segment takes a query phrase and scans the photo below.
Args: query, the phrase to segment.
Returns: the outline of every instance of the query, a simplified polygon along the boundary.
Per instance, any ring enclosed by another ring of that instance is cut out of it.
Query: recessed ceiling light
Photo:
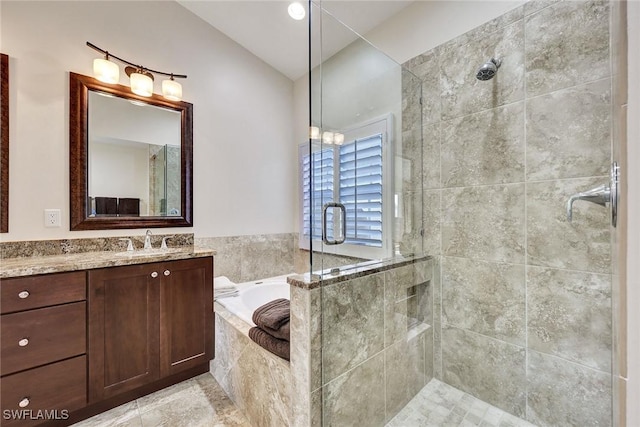
[[[300,3],[298,2],[294,2],[289,5],[288,10],[289,15],[295,20],[303,20],[306,14],[304,6]]]

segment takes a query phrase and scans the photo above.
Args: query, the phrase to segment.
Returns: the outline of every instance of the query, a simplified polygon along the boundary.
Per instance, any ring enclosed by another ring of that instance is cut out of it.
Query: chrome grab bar
[[[346,239],[347,226],[346,225],[346,209],[344,205],[340,203],[334,202],[328,202],[323,207],[322,238],[323,242],[328,245],[338,245],[343,243]],[[337,240],[328,240],[327,231],[327,212],[329,208],[333,208],[335,207],[339,208],[341,211],[342,232],[341,239]]]

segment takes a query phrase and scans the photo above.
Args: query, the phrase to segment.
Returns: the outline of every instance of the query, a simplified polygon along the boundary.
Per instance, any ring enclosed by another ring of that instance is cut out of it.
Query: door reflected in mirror
[[[108,216],[179,216],[181,211],[180,201],[180,158],[181,114],[177,111],[92,91],[89,95],[89,144],[88,189],[90,217]]]

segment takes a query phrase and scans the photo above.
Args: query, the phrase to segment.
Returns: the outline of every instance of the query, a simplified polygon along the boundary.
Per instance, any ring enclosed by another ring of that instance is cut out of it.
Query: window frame
[[[299,245],[301,249],[317,251],[318,247],[323,253],[369,259],[385,259],[391,257],[393,248],[393,232],[394,194],[393,145],[394,141],[393,124],[393,115],[389,113],[383,116],[374,118],[358,124],[344,131],[344,144],[350,143],[358,139],[363,139],[380,134],[382,139],[382,247],[371,247],[362,245],[345,243],[338,245],[327,245],[320,239],[306,238],[304,231],[304,158],[314,152],[329,148],[329,144],[318,141],[305,142],[299,145],[299,154],[298,158],[299,170],[299,221],[300,226],[299,239]],[[334,155],[334,173],[339,172],[340,150],[341,145],[333,145]],[[334,192],[334,201],[340,201],[339,186],[339,179],[334,179],[333,184]]]

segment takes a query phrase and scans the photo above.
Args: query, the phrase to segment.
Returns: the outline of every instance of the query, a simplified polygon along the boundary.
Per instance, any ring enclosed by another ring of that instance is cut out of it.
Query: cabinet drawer
[[[0,312],[3,314],[71,302],[86,300],[86,272],[67,273],[53,274],[5,279],[0,280]]]
[[[2,360],[1,369],[2,376],[8,374],[82,354],[86,352],[86,302],[81,302],[4,315],[1,316],[1,349],[0,356]]]
[[[30,416],[35,418],[39,411],[48,411],[52,415],[63,418],[66,410],[70,412],[86,405],[86,356],[81,356],[8,376],[1,379],[2,426],[17,425],[23,426],[40,424],[45,420],[29,420]],[[20,415],[27,418],[22,420],[9,420],[5,418],[15,418]]]

